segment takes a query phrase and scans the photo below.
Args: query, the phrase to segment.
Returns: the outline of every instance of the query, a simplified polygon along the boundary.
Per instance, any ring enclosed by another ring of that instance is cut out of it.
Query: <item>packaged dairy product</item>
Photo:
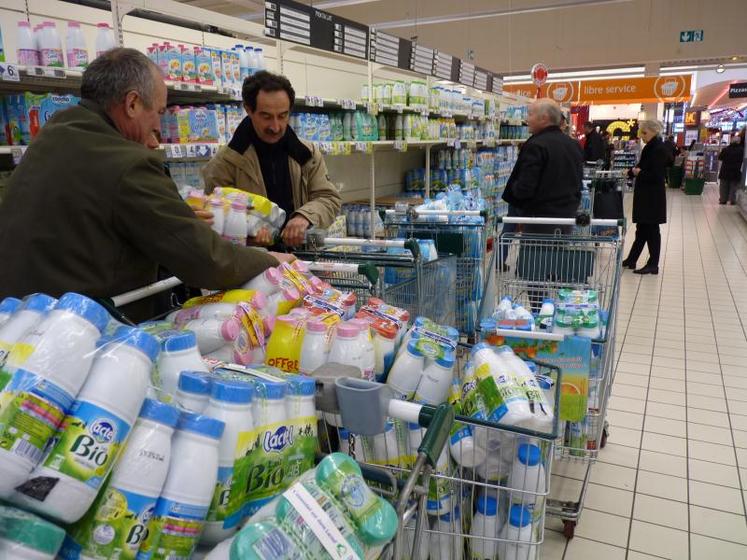
[[[299,373],[300,355],[303,341],[304,331],[303,321],[291,315],[282,315],[277,317],[272,333],[267,343],[265,363],[288,373]]]
[[[422,403],[436,405],[446,402],[453,379],[454,354],[448,354],[438,358],[424,369],[417,386],[413,400]]]
[[[363,371],[361,360],[361,350],[359,346],[358,340],[360,333],[358,325],[348,322],[338,324],[327,361],[331,362],[354,366]]]
[[[237,245],[246,245],[246,239],[248,234],[246,216],[246,204],[240,201],[234,201],[231,204],[226,217],[223,234],[223,238]]]
[[[117,45],[114,35],[114,32],[108,23],[97,23],[97,33],[95,45],[96,51],[96,57],[100,56],[103,53],[116,47]]]
[[[319,366],[329,361],[328,357],[329,353],[328,338],[329,326],[320,320],[306,322],[305,331],[300,353],[299,372],[310,376]]]
[[[546,490],[546,480],[545,469],[542,463],[542,455],[539,446],[529,443],[521,443],[518,447],[513,463],[509,483],[512,490],[511,495],[511,504],[518,504],[529,510],[534,519],[539,522],[543,512],[542,503],[544,499],[543,494]]]
[[[265,311],[270,315],[282,315],[288,313],[295,305],[301,297],[300,293],[295,287],[289,286],[283,286],[279,291],[272,294],[268,297],[267,304]]]
[[[400,446],[394,421],[387,419],[384,432],[373,436],[356,437],[361,441],[363,453],[366,461],[379,466],[399,467],[401,463],[400,449],[405,450],[405,445]],[[341,423],[340,417],[337,423]],[[421,437],[418,431],[417,437]]]
[[[0,304],[0,327],[2,327],[10,318],[12,314],[16,312],[21,305],[22,301],[16,298],[10,297],[5,297]]]
[[[234,477],[234,463],[240,434],[252,431],[255,426],[252,416],[252,400],[254,392],[253,386],[248,382],[215,379],[212,383],[210,400],[204,415],[225,422],[225,428],[221,437],[218,452],[218,478],[201,541],[213,545],[231,536],[236,531],[236,524],[228,528],[224,525],[231,492],[237,492],[238,488],[233,491]]]
[[[55,559],[65,537],[65,531],[59,527],[37,516],[13,507],[0,505],[0,558],[10,560],[51,560]]]
[[[25,483],[18,487],[14,498],[24,506],[66,523],[74,523],[88,510],[117,459],[143,403],[149,382],[150,371],[159,351],[159,343],[153,336],[138,329],[123,326],[116,331],[110,342],[106,342],[97,353],[89,374],[69,412],[57,432],[55,445],[47,451],[44,461],[38,465]]]
[[[209,209],[213,214],[213,223],[211,226],[212,230],[219,235],[223,235],[225,227],[225,210],[223,201],[218,198],[209,198]]]
[[[88,64],[88,52],[84,36],[80,27],[80,22],[69,21],[66,39],[66,59],[68,68],[85,68]]]
[[[68,293],[63,296],[48,315],[20,341],[33,349],[21,368],[17,369],[0,396],[0,469],[3,473],[0,483],[0,497],[7,498],[16,486],[23,482],[36,464],[42,459],[43,452],[72,405],[91,368],[96,343],[110,318],[106,310],[94,301],[78,294]]]
[[[204,372],[182,371],[179,376],[178,385],[175,397],[175,401],[176,405],[186,410],[200,414],[202,414],[208,403],[210,395],[211,386],[210,379]]]
[[[192,331],[167,331],[159,335],[161,342],[161,349],[153,375],[153,385],[163,392],[162,399],[170,403],[176,393],[179,376],[182,371],[200,371],[210,373],[202,359],[197,348],[196,337]]]
[[[532,514],[528,509],[524,508],[520,505],[512,505],[510,508],[508,518],[501,532],[501,538],[508,540],[517,542],[501,542],[498,547],[498,551],[499,557],[503,560],[536,560],[538,553],[538,546],[529,544],[532,542]]]
[[[269,296],[279,291],[282,274],[277,268],[268,268],[263,272],[256,276],[246,283],[243,287],[245,289],[255,290]]]
[[[360,329],[358,339],[359,352],[361,357],[360,364],[363,379],[374,381],[376,363],[375,354],[375,350],[371,333],[371,329],[367,320],[360,319],[351,319],[350,322],[357,325]]]
[[[397,356],[392,367],[387,376],[386,384],[393,388],[398,398],[410,400],[414,394],[417,388],[424,369],[424,356],[418,349],[416,340],[410,340],[407,344],[406,351]]]
[[[54,67],[64,67],[64,59],[61,40],[54,22],[49,21],[45,21],[40,36],[40,60],[41,66]]]
[[[241,324],[238,319],[234,317],[224,320],[209,318],[192,320],[186,323],[183,328],[191,331],[195,333],[198,348],[201,354],[206,354],[213,352],[226,345],[235,342],[241,331]]]
[[[83,518],[69,529],[69,533],[60,555],[61,560],[102,560],[112,558],[115,553],[120,560],[134,560],[147,535],[147,528],[166,479],[171,459],[171,438],[180,414],[173,406],[146,398],[123,453],[112,471],[112,475],[94,503]]]
[[[430,560],[462,560],[464,553],[464,538],[462,535],[462,526],[459,506],[455,506],[452,511],[437,517],[433,526],[434,533],[430,538]]]
[[[476,443],[473,433],[472,426],[455,421],[450,432],[449,446],[452,457],[458,464],[464,467],[471,468],[484,463],[486,456],[485,449],[479,447]],[[453,377],[452,384],[449,393],[448,402],[455,408],[455,414],[462,414],[461,397],[461,383],[457,377]]]
[[[486,495],[481,495],[477,497],[476,512],[473,516],[470,532],[472,538],[468,539],[470,551],[470,560],[495,560],[498,547],[498,541],[490,539],[498,539],[501,528],[497,510],[497,501],[494,497]],[[503,555],[499,558],[503,559]]]
[[[25,20],[18,21],[17,44],[17,61],[19,65],[28,66],[36,66],[40,65],[39,51],[35,42],[30,23]]]
[[[137,560],[164,560],[168,558],[190,558],[199,540],[214,492],[218,473],[218,446],[225,424],[218,420],[188,412],[182,412],[172,442],[171,455],[180,459],[171,461],[165,483],[148,526],[148,534],[137,556]]]

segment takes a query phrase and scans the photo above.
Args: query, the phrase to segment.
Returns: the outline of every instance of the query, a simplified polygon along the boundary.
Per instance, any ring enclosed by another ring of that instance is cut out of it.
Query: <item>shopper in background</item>
[[[718,158],[721,163],[718,176],[720,193],[719,204],[723,205],[727,203],[734,205],[736,204],[736,195],[741,183],[742,168],[745,152],[744,128],[740,135],[734,136],[730,145],[722,149],[719,154]]]
[[[0,298],[42,292],[55,296],[72,290],[92,297],[111,297],[155,282],[159,263],[190,285],[211,289],[223,289],[240,285],[287,257],[224,242],[180,197],[173,181],[165,174],[162,157],[155,151],[161,116],[166,108],[167,90],[158,67],[138,50],[116,48],[96,58],[83,73],[80,105],[56,114],[40,131],[11,177],[0,212]],[[127,313],[132,319],[144,319],[153,312],[147,302]]]
[[[300,140],[288,125],[295,98],[295,92],[287,78],[261,70],[245,80],[242,90],[244,107],[248,115],[239,126],[230,142],[202,170],[207,193],[220,186],[231,186],[267,197],[286,211],[287,221],[281,235],[285,245],[297,246],[303,243],[305,232],[311,226],[326,228],[333,222],[340,208],[340,196],[336,188],[330,181],[322,154],[311,142]],[[262,230],[254,241],[258,244],[269,245],[272,241],[267,230]]]
[[[584,150],[584,161],[589,162],[596,162],[600,160],[604,160],[606,152],[603,139],[596,129],[596,126],[591,122],[586,122],[584,125],[585,137]]]
[[[635,178],[632,220],[636,225],[635,240],[626,259],[622,263],[623,267],[632,268],[636,274],[658,274],[658,265],[661,245],[660,224],[666,223],[666,200],[665,181],[666,169],[670,154],[660,136],[662,126],[658,121],[646,120],[639,122],[639,134],[645,144],[638,164],[630,170],[630,175]],[[637,261],[645,245],[648,245],[649,258],[645,266],[639,269],[635,269]]]
[[[672,163],[669,167],[673,164],[675,159],[680,152],[680,150],[676,143],[673,135],[669,135],[664,143],[664,144],[667,149],[671,154],[671,159]]]
[[[583,171],[583,156],[578,143],[560,130],[561,112],[557,103],[549,99],[538,99],[528,107],[527,124],[532,135],[523,145],[501,198],[507,202],[525,217],[575,217],[580,202]]]
[[[602,132],[602,137],[604,148],[604,152],[605,154],[604,159],[605,165],[605,169],[610,169],[612,160],[613,153],[615,148],[609,131],[605,129]]]

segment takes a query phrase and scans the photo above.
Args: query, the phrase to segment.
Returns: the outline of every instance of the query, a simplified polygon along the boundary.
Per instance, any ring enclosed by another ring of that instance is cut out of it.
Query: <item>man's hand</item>
[[[285,262],[290,263],[297,259],[294,255],[287,253],[281,253],[270,251],[267,252],[281,263]]]
[[[641,169],[639,167],[635,167],[632,169],[632,173],[635,177],[636,176],[640,173]]]
[[[208,224],[208,225],[212,226],[214,222],[214,214],[207,210],[194,210],[195,214],[198,219],[202,220]]]
[[[269,229],[270,228],[263,227],[258,231],[256,236],[247,238],[249,242],[248,244],[258,246],[267,246],[273,244],[273,238]]]
[[[295,247],[301,245],[304,241],[306,231],[309,227],[311,222],[301,215],[296,215],[288,221],[283,231],[281,236],[286,246]]]

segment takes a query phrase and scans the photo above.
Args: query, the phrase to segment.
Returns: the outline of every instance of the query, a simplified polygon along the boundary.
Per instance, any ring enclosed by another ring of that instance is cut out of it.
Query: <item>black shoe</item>
[[[722,202],[720,200],[718,204],[721,205],[726,205],[726,202]]]
[[[658,267],[656,267],[649,265],[647,265],[643,267],[634,271],[635,274],[639,274],[643,275],[648,274],[652,274],[657,275],[659,270],[658,271]]]
[[[623,268],[628,268],[634,270],[635,270],[637,264],[629,259],[626,259],[621,262]]]

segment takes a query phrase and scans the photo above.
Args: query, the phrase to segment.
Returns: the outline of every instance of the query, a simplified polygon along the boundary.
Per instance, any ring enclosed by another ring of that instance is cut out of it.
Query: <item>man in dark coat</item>
[[[156,281],[159,264],[190,285],[211,289],[221,289],[239,286],[270,267],[290,258],[232,244],[222,239],[183,202],[173,181],[164,172],[162,155],[157,152],[161,116],[166,108],[167,89],[157,66],[138,50],[118,48],[99,56],[83,73],[80,105],[56,114],[39,133],[10,178],[7,194],[0,208],[0,298],[42,292],[55,296],[71,290],[93,297],[112,297]],[[143,319],[153,310],[146,305],[128,311],[131,319]]]
[[[723,205],[727,203],[734,205],[736,204],[736,193],[740,186],[745,150],[744,135],[740,136],[735,136],[730,145],[722,149],[718,157],[721,164],[718,175],[720,195],[719,200],[719,204]]]
[[[584,155],[584,161],[591,162],[596,162],[600,160],[604,160],[606,155],[605,144],[600,134],[597,132],[594,124],[590,122],[586,122],[584,125],[585,134]]]
[[[661,243],[660,224],[666,223],[667,215],[665,181],[666,169],[670,154],[659,134],[663,128],[658,121],[644,120],[639,123],[639,135],[645,144],[639,162],[629,173],[635,177],[633,208],[633,221],[636,225],[635,239],[627,258],[622,263],[623,267],[632,268],[636,274],[658,274],[658,265]],[[648,245],[649,259],[645,266],[636,270],[636,263],[645,245]]]

